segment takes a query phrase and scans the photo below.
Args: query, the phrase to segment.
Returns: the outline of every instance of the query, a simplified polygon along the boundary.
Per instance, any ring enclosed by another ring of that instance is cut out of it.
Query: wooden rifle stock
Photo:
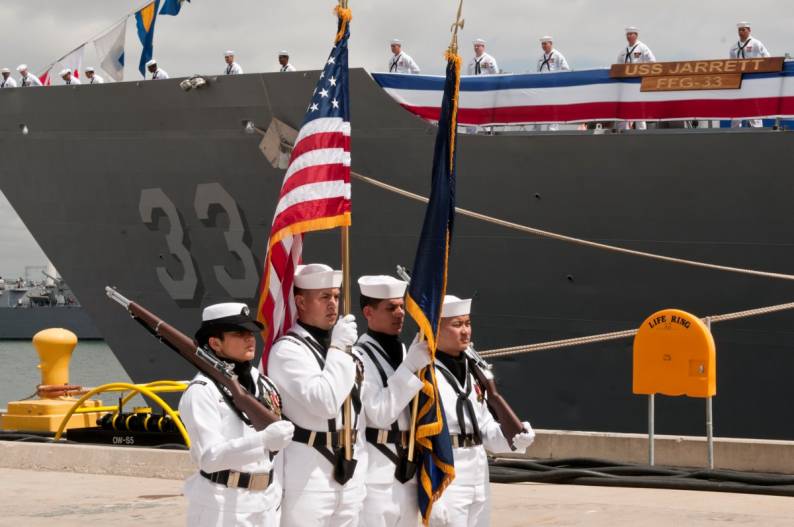
[[[490,369],[490,365],[483,360],[472,348],[466,350],[466,355],[473,373],[477,381],[487,393],[487,404],[490,411],[500,426],[503,434],[514,451],[513,438],[518,434],[525,431],[522,423],[508,403],[498,391],[493,374]]]
[[[206,376],[213,380],[221,389],[225,389],[235,408],[246,416],[255,430],[262,430],[272,423],[281,419],[280,411],[275,404],[270,409],[240,384],[231,364],[227,363],[201,347],[191,338],[170,325],[142,306],[125,298],[112,288],[105,288],[109,297],[126,308],[132,317],[157,338],[185,359]]]

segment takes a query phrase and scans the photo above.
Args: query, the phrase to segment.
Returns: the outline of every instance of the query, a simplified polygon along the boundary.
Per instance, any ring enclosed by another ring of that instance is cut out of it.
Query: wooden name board
[[[765,73],[783,71],[784,57],[741,59],[709,60],[631,64],[615,64],[610,67],[610,78],[642,78],[641,91],[668,91],[740,89],[743,73]]]

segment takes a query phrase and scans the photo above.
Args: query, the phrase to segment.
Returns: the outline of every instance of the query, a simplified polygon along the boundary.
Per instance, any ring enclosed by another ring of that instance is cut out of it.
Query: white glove
[[[524,428],[524,432],[519,433],[514,436],[513,440],[513,444],[517,451],[524,452],[533,442],[535,437],[535,433],[531,426],[529,422],[522,422]]]
[[[347,351],[356,341],[358,337],[357,330],[357,326],[354,315],[349,314],[340,318],[335,325],[332,330],[330,346],[331,347],[341,351]]]
[[[407,353],[402,363],[414,374],[430,363],[430,357],[428,347],[426,341],[419,341],[419,335],[417,334],[409,348]]]
[[[263,431],[262,436],[264,448],[272,452],[280,451],[289,444],[293,436],[295,428],[292,422],[284,420],[279,420],[266,427]]]

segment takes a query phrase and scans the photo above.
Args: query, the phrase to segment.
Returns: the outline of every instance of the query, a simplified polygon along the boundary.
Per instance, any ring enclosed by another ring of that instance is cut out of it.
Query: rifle
[[[240,384],[231,364],[221,360],[210,351],[198,345],[194,340],[167,323],[140,305],[128,299],[111,287],[106,287],[105,291],[108,297],[124,307],[134,319],[161,342],[176,352],[214,382],[228,397],[236,410],[247,417],[252,427],[257,431],[262,430],[272,423],[281,419],[279,404],[264,397],[265,403],[261,402]],[[270,400],[272,405],[266,405]]]
[[[514,451],[513,438],[517,434],[525,431],[524,426],[502,395],[498,392],[492,370],[492,365],[484,360],[476,351],[472,343],[464,352],[471,367],[471,370],[477,381],[487,393],[487,403],[489,410],[499,424],[503,434]]]

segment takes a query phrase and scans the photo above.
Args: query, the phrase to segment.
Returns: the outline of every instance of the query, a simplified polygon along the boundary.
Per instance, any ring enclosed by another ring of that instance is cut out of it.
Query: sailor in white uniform
[[[415,374],[428,364],[430,359],[426,343],[414,343],[406,354],[400,335],[405,317],[404,298],[407,283],[390,276],[362,276],[359,280],[361,309],[367,321],[367,331],[359,339],[353,351],[362,359],[364,367],[364,380],[362,386],[362,404],[367,426],[365,433],[368,462],[366,481],[367,495],[364,503],[362,527],[417,527],[420,521],[417,501],[418,491],[414,465],[407,462],[407,451],[411,418],[410,402],[424,385]]]
[[[288,444],[294,431],[292,423],[284,420],[273,423],[261,431],[256,431],[244,421],[245,417],[234,408],[229,397],[208,377],[199,372],[184,392],[179,405],[179,412],[191,440],[190,455],[200,471],[185,480],[184,493],[188,500],[187,526],[225,527],[229,526],[278,527],[282,492],[281,454],[274,455]],[[262,325],[250,317],[248,307],[240,303],[222,303],[209,306],[203,310],[201,326],[196,334],[197,343],[222,360],[232,365],[241,385],[277,414],[280,406],[278,393],[272,383],[252,365],[256,342],[253,333],[261,331]]]
[[[19,86],[23,87],[42,86],[42,84],[38,77],[29,73],[27,64],[20,64],[17,68],[17,70],[20,74],[20,79]]]
[[[627,46],[620,52],[617,58],[617,63],[622,64],[651,63],[656,62],[656,58],[650,48],[638,39],[639,29],[633,25],[625,28],[627,42]],[[625,121],[617,122],[617,129],[630,129],[633,122]],[[647,125],[645,121],[634,121],[634,128],[638,130],[643,130],[647,129]]]
[[[443,302],[436,357],[436,378],[453,446],[455,478],[439,499],[433,506],[429,523],[431,527],[487,527],[490,523],[490,492],[488,464],[486,450],[494,453],[511,452],[511,448],[500,427],[489,412],[483,391],[470,370],[470,364],[463,353],[471,344],[471,324],[470,315],[471,299],[460,299],[448,294]],[[512,438],[517,453],[523,453],[534,441],[534,432],[528,422],[524,422],[524,431]]]
[[[147,62],[146,65],[147,70],[152,74],[151,80],[164,80],[169,78],[168,73],[164,70],[158,67],[157,60],[153,58]]]
[[[402,51],[402,41],[399,39],[392,39],[390,43],[390,47],[392,54],[388,62],[388,72],[393,73],[416,74],[420,73],[420,69],[412,57]]]
[[[297,70],[289,61],[289,53],[285,50],[281,50],[278,55],[278,59],[280,66],[280,72],[293,72]]]
[[[10,69],[5,67],[0,70],[2,74],[2,80],[0,80],[0,89],[13,88],[17,87],[17,83],[10,75]]]
[[[104,79],[96,73],[94,68],[89,66],[85,68],[84,72],[87,80],[87,84],[104,84]]]
[[[467,75],[493,75],[499,73],[499,67],[494,57],[485,52],[486,44],[485,40],[478,38],[473,41],[473,44],[475,56],[471,60],[468,65],[467,70]]]
[[[239,64],[235,62],[235,52],[232,50],[227,50],[224,54],[224,58],[226,65],[223,74],[226,75],[236,75],[243,74],[243,70]]]
[[[82,82],[77,78],[73,77],[71,68],[66,68],[61,70],[59,74],[63,80],[65,85],[78,85]]]
[[[539,73],[547,73],[559,71],[571,71],[565,56],[553,47],[553,37],[548,35],[539,38],[543,52],[537,61],[537,66],[536,71]],[[535,125],[535,129],[541,131],[555,131],[559,130],[559,123],[550,123],[548,124],[541,124]]]
[[[358,338],[354,315],[338,317],[339,297],[342,273],[322,264],[298,265],[294,278],[294,295],[298,320],[287,334],[275,342],[268,359],[268,374],[281,392],[284,416],[296,425],[292,443],[284,450],[284,496],[281,522],[282,527],[356,527],[359,523],[365,495],[366,458],[359,392],[362,371],[350,351]],[[352,398],[353,459],[357,464],[346,461],[343,439],[343,408],[347,396]]]
[[[744,21],[737,23],[737,27],[739,39],[732,47],[729,52],[729,58],[734,59],[746,59],[771,57],[771,54],[760,40],[751,36],[751,27],[749,22]],[[747,121],[750,127],[762,127],[764,122],[760,119],[752,119]],[[731,125],[734,128],[742,126],[742,120],[732,120]]]

